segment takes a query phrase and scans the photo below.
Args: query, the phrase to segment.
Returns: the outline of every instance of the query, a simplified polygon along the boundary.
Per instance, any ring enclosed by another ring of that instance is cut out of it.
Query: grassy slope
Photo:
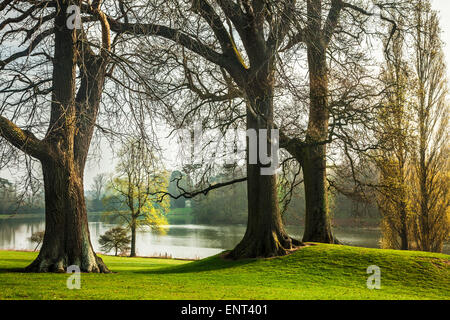
[[[223,260],[217,256],[194,262],[140,258],[129,258],[103,257],[108,266],[117,274],[81,274],[81,290],[67,290],[66,285],[67,274],[29,274],[14,272],[14,268],[24,267],[35,257],[36,253],[0,251],[0,299],[197,299],[450,299],[450,259],[448,255],[348,247],[328,245],[318,245],[304,248],[289,256],[278,258],[232,262]],[[381,269],[381,290],[367,290],[366,285],[366,270],[369,265],[378,265]]]
[[[0,220],[17,219],[37,218],[41,218],[45,217],[45,213],[33,213],[25,214],[17,213],[13,213],[11,214],[0,214]]]

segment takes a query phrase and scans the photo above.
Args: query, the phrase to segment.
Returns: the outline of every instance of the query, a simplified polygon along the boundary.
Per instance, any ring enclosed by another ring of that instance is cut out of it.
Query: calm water
[[[216,254],[227,249],[231,249],[241,240],[245,230],[245,226],[216,226],[194,225],[172,225],[165,228],[166,234],[160,234],[144,229],[137,231],[137,254],[141,256],[147,256],[170,255],[174,258],[202,258]],[[32,233],[44,230],[44,221],[41,217],[34,219],[0,219],[0,249],[34,250],[35,245],[28,240]],[[342,229],[335,229],[335,233],[339,240],[350,245],[374,248],[378,248],[380,233],[376,230],[363,230],[351,228]],[[99,236],[103,234],[109,229],[115,226],[114,224],[98,221],[89,222],[92,243],[96,252],[100,251],[98,240]],[[288,227],[289,234],[301,240],[302,234],[302,229],[298,227]],[[450,254],[450,248],[448,244],[444,247],[444,253]]]

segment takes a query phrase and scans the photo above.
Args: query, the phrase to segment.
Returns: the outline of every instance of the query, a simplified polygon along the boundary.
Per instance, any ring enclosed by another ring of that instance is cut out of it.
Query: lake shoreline
[[[246,224],[234,225],[207,225],[185,224],[172,224],[164,228],[164,233],[160,234],[144,228],[138,231],[137,248],[137,254],[142,257],[165,258],[172,258],[190,261],[212,256],[225,250],[231,250],[241,241],[246,229]],[[27,250],[31,251],[36,247],[29,240],[32,234],[45,229],[45,216],[40,214],[17,214],[11,219],[0,218],[0,249]],[[348,222],[343,226],[334,223],[334,234],[344,245],[369,248],[380,248],[381,231],[379,227],[363,225],[357,226],[348,226]],[[102,219],[102,212],[89,214],[89,225],[91,240],[95,251],[101,251],[98,241],[100,236],[113,227],[118,225],[115,221],[107,222]],[[302,240],[304,227],[298,224],[288,224],[285,229],[294,238]],[[450,243],[444,243],[443,254],[450,254]]]

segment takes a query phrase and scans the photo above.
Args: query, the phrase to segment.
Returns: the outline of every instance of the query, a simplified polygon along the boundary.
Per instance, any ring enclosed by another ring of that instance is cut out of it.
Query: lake
[[[137,235],[137,256],[162,256],[167,255],[174,258],[191,259],[199,259],[214,255],[224,250],[232,249],[242,238],[245,232],[245,225],[221,226],[193,225],[171,225],[165,227],[166,234],[160,234],[146,229],[138,230]],[[43,218],[15,218],[13,219],[0,219],[0,249],[9,250],[34,250],[35,245],[28,240],[32,233],[44,230],[45,223]],[[335,228],[334,232],[338,239],[344,243],[349,245],[373,248],[379,248],[380,231],[354,228]],[[100,247],[98,243],[98,237],[117,224],[104,222],[98,217],[93,217],[89,223],[92,244],[96,252],[100,252]],[[303,231],[301,227],[288,226],[287,229],[290,235],[298,239],[302,238]],[[450,246],[447,242],[444,248],[444,253],[450,254]]]

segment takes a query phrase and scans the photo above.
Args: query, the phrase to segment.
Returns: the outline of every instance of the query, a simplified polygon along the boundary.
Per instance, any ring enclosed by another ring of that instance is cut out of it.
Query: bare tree
[[[364,21],[373,16],[395,25],[388,15],[377,14],[368,10],[368,5],[360,6],[340,0],[328,2],[316,1],[212,1],[200,0],[187,4],[181,1],[171,1],[163,3],[147,3],[138,9],[129,7],[123,16],[109,18],[111,29],[116,32],[122,32],[142,37],[144,42],[150,43],[155,39],[162,39],[163,44],[173,42],[179,45],[173,50],[164,50],[162,56],[167,60],[183,66],[184,81],[183,85],[208,103],[228,101],[232,99],[245,101],[245,110],[239,113],[238,103],[230,105],[228,114],[233,116],[222,122],[222,128],[244,118],[246,129],[284,129],[275,124],[274,99],[276,95],[277,76],[284,62],[279,57],[288,49],[304,45],[307,49],[309,80],[309,118],[305,137],[291,137],[285,132],[281,131],[281,144],[302,164],[307,196],[306,226],[304,240],[333,243],[326,194],[327,185],[326,170],[326,147],[336,132],[329,129],[330,112],[328,83],[327,52],[336,34],[350,34],[339,22],[344,15],[351,25],[360,25],[356,32],[365,33]],[[276,192],[276,177],[260,176],[260,170],[265,166],[261,163],[247,167],[249,206],[248,228],[243,240],[229,255],[234,258],[279,255],[285,254],[300,243],[289,238],[281,223]],[[216,90],[208,90],[207,79],[215,79]],[[187,114],[198,113],[204,102],[189,110]],[[345,120],[345,116],[335,118],[334,127]],[[381,10],[393,5],[387,2],[376,7]],[[217,90],[217,83],[224,85],[225,90]],[[220,110],[209,110],[220,117]],[[187,56],[185,49],[194,54]],[[349,110],[349,114],[354,114],[355,110]],[[165,14],[169,11],[171,19]],[[210,69],[203,68],[206,63]],[[268,150],[272,143],[269,139]],[[146,16],[143,12],[152,12]],[[186,113],[181,115],[185,119]]]
[[[382,222],[383,246],[387,248],[408,250],[410,245],[411,223],[411,208],[408,197],[408,180],[410,164],[410,158],[413,148],[411,124],[410,99],[411,81],[408,80],[409,66],[404,56],[405,52],[404,47],[405,40],[399,32],[395,34],[392,49],[387,48],[386,59],[386,65],[382,74],[387,90],[387,95],[384,107],[380,109],[379,116],[380,133],[377,137],[380,141],[380,147],[375,159],[380,175],[380,188],[378,188],[378,205],[383,218]]]
[[[259,129],[273,129],[273,103],[276,54],[287,32],[292,10],[292,1],[287,1],[276,5],[261,1],[249,2],[218,1],[213,4],[203,0],[187,5],[181,1],[173,1],[175,13],[178,13],[176,25],[188,28],[190,24],[197,25],[203,34],[192,34],[189,29],[183,30],[171,27],[168,20],[165,25],[155,24],[154,16],[158,14],[164,15],[163,4],[147,4],[154,12],[148,17],[142,17],[137,11],[130,8],[127,22],[122,22],[109,17],[109,22],[113,31],[145,36],[157,36],[171,40],[202,57],[225,71],[244,94],[247,105],[246,118],[247,129],[255,129],[258,133],[258,143],[262,139],[259,135]],[[247,168],[249,205],[247,233],[241,243],[230,253],[230,257],[238,258],[283,255],[300,242],[291,239],[284,230],[279,212],[276,188],[276,176],[261,176],[261,169],[267,165],[260,162],[256,164],[249,164]],[[245,56],[234,40],[234,35],[239,35]],[[262,142],[271,150],[272,141],[267,141],[265,137]],[[213,41],[206,43],[202,40],[212,36]],[[210,30],[203,33],[206,26]],[[190,15],[185,19],[185,12]]]
[[[363,115],[364,111],[351,106],[356,97],[346,89],[336,90],[347,96],[347,104],[333,104],[334,99],[329,90],[329,71],[327,65],[327,54],[338,34],[359,43],[360,38],[351,34],[369,33],[364,22],[367,17],[376,16],[396,26],[389,17],[368,11],[369,3],[356,4],[340,0],[272,1],[217,1],[197,0],[188,2],[176,0],[133,3],[112,0],[105,4],[96,1],[92,4],[76,2],[83,14],[83,21],[102,26],[102,44],[95,44],[88,40],[99,35],[99,31],[81,29],[77,31],[65,29],[67,3],[51,2],[36,5],[24,3],[32,13],[44,6],[45,13],[39,16],[37,27],[4,31],[6,37],[23,32],[36,35],[24,50],[2,59],[3,68],[17,59],[34,57],[52,66],[52,75],[37,82],[28,80],[19,66],[8,70],[17,75],[6,81],[3,92],[17,98],[23,90],[11,89],[10,81],[16,84],[24,82],[28,94],[4,107],[0,124],[2,137],[42,163],[46,188],[49,242],[56,242],[48,246],[61,248],[62,252],[53,257],[55,250],[45,250],[29,270],[62,269],[67,261],[87,255],[88,264],[81,269],[89,271],[106,270],[90,249],[83,253],[81,248],[89,248],[86,213],[82,191],[82,174],[99,109],[100,98],[105,78],[109,78],[121,89],[106,97],[117,105],[134,95],[141,107],[127,110],[117,107],[107,120],[129,111],[141,134],[145,137],[147,124],[143,118],[151,108],[145,98],[156,93],[160,103],[175,90],[163,92],[151,85],[153,76],[157,74],[172,86],[172,76],[183,77],[183,86],[212,105],[229,106],[218,110],[211,107],[209,111],[220,119],[222,128],[237,122],[257,132],[256,144],[272,151],[273,138],[258,134],[260,129],[281,129],[281,144],[302,165],[306,194],[306,222],[304,240],[334,243],[328,211],[326,166],[327,144],[337,137],[349,145],[348,134],[342,133],[339,137],[335,128],[343,127],[354,114]],[[283,227],[278,206],[277,177],[261,175],[261,170],[273,164],[259,161],[247,166],[248,222],[245,237],[228,256],[238,258],[284,255],[302,243],[290,238]],[[309,77],[307,100],[309,113],[306,128],[295,134],[276,124],[275,99],[279,93],[276,86],[283,66],[281,55],[296,47],[306,47]],[[50,113],[41,112],[37,120],[22,130],[11,122],[26,112],[13,112],[14,107],[30,102],[37,106],[36,97],[46,97],[52,93]],[[51,226],[51,217],[67,207],[63,224],[75,221],[76,239],[84,233],[75,250],[68,244],[59,245],[63,238],[53,241],[55,227]],[[28,17],[33,21],[37,15],[22,15],[6,0],[0,8],[18,15],[19,22]],[[29,132],[38,128],[41,123],[49,124],[41,139]],[[53,33],[55,50],[53,58],[40,44],[51,44]],[[186,114],[178,113],[169,105],[168,113],[184,122]],[[171,72],[172,61],[183,69],[181,75]],[[68,199],[55,205],[56,194],[64,194]],[[212,91],[205,84],[205,79],[215,79]],[[40,29],[54,19],[56,28]],[[380,10],[393,5],[388,1],[377,6]],[[156,48],[159,57],[141,48]],[[107,69],[107,63],[112,60],[115,68]],[[80,78],[76,78],[76,66],[80,69]],[[33,76],[36,69],[27,65]],[[110,32],[117,34],[111,42]],[[345,30],[347,20],[352,28]],[[68,187],[60,181],[71,181]],[[369,99],[371,94],[365,93],[364,98]],[[16,23],[7,19],[5,24]],[[228,103],[235,98],[237,103]],[[67,256],[66,251],[75,251]]]
[[[100,200],[106,186],[107,180],[107,174],[103,173],[99,173],[101,174],[98,174],[94,177],[93,182],[91,187],[94,192],[94,196],[96,200]]]
[[[383,245],[390,248],[401,249],[417,249],[427,251],[441,251],[443,244],[449,236],[448,195],[448,121],[447,80],[445,74],[445,66],[438,18],[429,1],[416,0],[411,3],[413,19],[403,21],[405,32],[394,35],[394,44],[391,50],[386,50],[386,66],[382,75],[386,89],[386,98],[383,106],[379,111],[379,129],[376,135],[380,141],[379,150],[368,155],[371,161],[377,165],[379,181],[371,186],[378,193],[378,204],[383,216],[382,226],[383,230]]]
[[[415,238],[419,250],[441,252],[443,243],[449,237],[450,223],[448,215],[449,197],[449,184],[448,175],[449,169],[448,120],[449,104],[447,100],[447,81],[445,73],[446,68],[442,42],[440,36],[439,20],[435,11],[431,10],[429,1],[423,0],[414,1],[415,6],[414,17],[414,74],[416,82],[415,100],[413,105],[416,115],[418,144],[414,157],[415,174],[413,194],[413,207],[417,214],[415,225]]]
[[[306,18],[299,22],[301,27],[297,29],[297,33],[293,35],[284,50],[300,47],[306,49],[307,67],[309,78],[308,89],[309,93],[308,118],[303,140],[297,137],[291,138],[282,135],[282,145],[298,162],[302,166],[305,190],[305,228],[303,241],[338,243],[332,233],[330,213],[328,207],[327,190],[329,186],[327,175],[327,150],[329,145],[333,143],[343,149],[342,157],[347,157],[352,149],[360,153],[374,148],[364,136],[372,130],[374,111],[377,104],[369,101],[378,95],[366,82],[377,83],[364,68],[365,61],[360,41],[371,34],[377,34],[377,31],[370,31],[366,19],[373,17],[390,25],[390,32],[389,42],[397,26],[388,9],[401,8],[402,3],[373,2],[369,1],[357,3],[335,0],[331,1],[309,0],[306,4]],[[348,48],[355,48],[360,51],[353,52]],[[330,70],[329,66],[334,66],[337,70]]]
[[[158,161],[152,152],[146,148],[144,143],[140,140],[132,140],[123,145],[119,153],[119,162],[116,170],[116,174],[111,180],[108,185],[108,195],[103,201],[114,208],[111,212],[120,216],[131,231],[131,246],[130,257],[136,256],[136,232],[140,226],[147,226],[157,231],[161,231],[161,226],[167,224],[166,215],[170,206],[170,202],[168,198],[157,202],[155,197],[151,195],[157,190],[164,191],[168,185],[168,173],[160,169]]]
[[[100,22],[101,28],[99,54],[95,53],[90,44],[85,30],[69,26],[68,21],[71,16],[69,5],[81,5],[81,1],[5,1],[0,2],[0,9],[3,18],[0,24],[2,49],[12,44],[18,47],[9,54],[3,49],[0,63],[2,104],[0,108],[0,138],[39,162],[42,166],[45,187],[46,227],[42,248],[36,260],[26,268],[27,271],[38,272],[54,271],[63,272],[68,265],[77,264],[83,272],[109,272],[102,261],[94,252],[90,241],[83,187],[83,173],[100,103],[111,47],[109,24],[100,8],[101,2],[96,1],[88,7],[91,12]],[[23,43],[18,43],[17,39],[22,39]]]

